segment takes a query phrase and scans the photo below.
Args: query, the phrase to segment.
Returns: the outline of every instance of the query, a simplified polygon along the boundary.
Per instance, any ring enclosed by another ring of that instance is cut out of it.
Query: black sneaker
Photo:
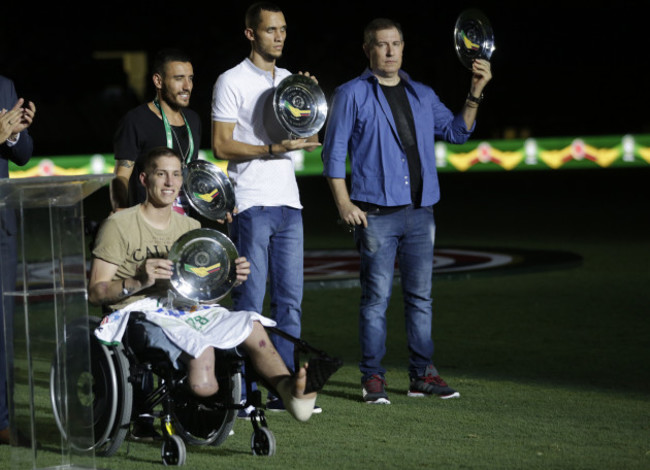
[[[148,442],[161,441],[163,438],[161,434],[155,430],[153,422],[145,419],[137,419],[133,424],[129,437],[132,440],[138,442]]]
[[[439,376],[437,371],[434,366],[431,364],[426,368],[424,376],[421,377],[411,378],[409,392],[406,394],[410,397],[422,397],[430,395],[436,395],[443,399],[456,398],[460,397],[460,394],[455,390],[447,385],[447,383]]]
[[[266,410],[274,412],[280,412],[287,411],[281,398],[273,398],[266,401]],[[312,414],[318,414],[322,413],[322,407],[315,405]]]
[[[374,374],[364,382],[362,392],[364,401],[369,404],[383,404],[390,405],[385,389],[386,382],[384,378],[377,374]]]

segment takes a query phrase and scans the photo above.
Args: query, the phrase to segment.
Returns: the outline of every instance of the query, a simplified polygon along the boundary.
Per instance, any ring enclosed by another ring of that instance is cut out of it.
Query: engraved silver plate
[[[476,59],[490,59],[495,48],[493,31],[490,23],[483,13],[475,9],[471,9],[465,11],[460,14],[456,22],[454,32],[454,42],[457,55],[463,65],[470,70],[472,69],[472,62]]]
[[[327,115],[327,103],[324,93],[315,81],[308,77],[300,74],[294,74],[283,79],[275,90],[273,98],[273,110],[282,127],[293,137],[305,138],[316,134],[324,125]]]
[[[196,160],[191,162],[184,168],[183,183],[183,189],[192,207],[209,220],[225,219],[226,213],[232,213],[235,206],[235,198],[233,186],[229,178],[216,164],[203,160]]]
[[[238,256],[236,248],[230,239],[225,235],[217,230],[206,228],[200,228],[188,232],[183,235],[172,245],[168,257],[173,263],[173,273],[171,279],[171,286],[178,295],[193,302],[202,303],[214,303],[228,294],[236,281],[236,266],[234,261]]]

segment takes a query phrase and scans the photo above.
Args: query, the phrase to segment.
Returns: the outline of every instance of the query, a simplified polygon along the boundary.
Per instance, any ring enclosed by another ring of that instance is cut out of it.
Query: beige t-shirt
[[[148,258],[166,258],[172,245],[180,236],[189,231],[200,227],[200,223],[192,218],[172,211],[172,218],[168,228],[164,230],[157,229],[146,222],[141,213],[139,205],[117,212],[104,221],[98,233],[92,255],[118,267],[114,280],[134,277],[138,271]],[[155,285],[126,298],[118,303],[108,306],[112,309],[118,309],[143,298],[151,296],[165,296],[170,286],[168,281],[158,280]]]

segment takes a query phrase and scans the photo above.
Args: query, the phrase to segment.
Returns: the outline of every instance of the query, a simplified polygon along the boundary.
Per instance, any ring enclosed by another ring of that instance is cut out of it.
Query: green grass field
[[[250,455],[251,424],[237,420],[234,435],[218,448],[188,447],[188,469],[272,469],[439,468],[542,469],[650,468],[650,220],[648,179],[650,170],[638,169],[441,175],[443,199],[437,208],[437,246],[470,248],[501,247],[569,251],[582,257],[580,265],[560,269],[435,279],[434,284],[434,319],[435,361],[444,378],[462,394],[457,400],[407,398],[406,346],[399,288],[395,288],[389,312],[388,352],[385,361],[391,406],[367,406],[361,400],[358,364],[357,317],[359,288],[306,290],[303,305],[303,339],[346,362],[318,397],[324,412],[301,425],[285,414],[266,413],[277,442],[277,454],[270,458]],[[339,227],[327,185],[318,177],[301,181],[305,214],[306,248],[352,248],[351,238]],[[160,467],[159,445],[125,443],[113,459],[96,458],[96,467],[129,470]],[[39,450],[39,459],[56,466],[56,455],[46,449]],[[8,462],[8,447],[1,447],[0,462]]]

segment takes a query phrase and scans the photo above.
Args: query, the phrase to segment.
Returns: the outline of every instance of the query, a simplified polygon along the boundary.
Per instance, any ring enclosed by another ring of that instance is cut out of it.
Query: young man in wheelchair
[[[292,375],[277,352],[263,326],[274,326],[273,321],[255,312],[235,312],[216,305],[201,311],[203,319],[207,316],[212,324],[207,333],[199,336],[197,345],[197,331],[185,322],[196,312],[158,307],[167,300],[173,269],[172,262],[166,258],[170,247],[182,234],[201,226],[198,221],[174,211],[172,207],[182,186],[182,163],[179,154],[165,147],[158,147],[147,155],[139,178],[147,193],[145,203],[114,213],[102,224],[95,243],[88,291],[91,304],[107,306],[113,313],[105,321],[112,316],[128,315],[131,310],[146,313],[147,319],[161,325],[172,322],[175,328],[186,328],[188,340],[183,333],[174,335],[164,334],[155,335],[156,347],[166,351],[173,363],[183,362],[187,369],[187,381],[190,391],[201,397],[208,397],[217,393],[219,386],[216,379],[214,349],[243,348],[257,372],[283,398],[289,412],[299,421],[308,421],[314,408],[317,392],[305,393],[307,381],[307,364]],[[245,282],[251,265],[243,256],[236,260],[237,282]],[[110,340],[120,340],[120,334],[117,330],[110,334],[118,335]],[[152,322],[147,328],[160,329]]]

